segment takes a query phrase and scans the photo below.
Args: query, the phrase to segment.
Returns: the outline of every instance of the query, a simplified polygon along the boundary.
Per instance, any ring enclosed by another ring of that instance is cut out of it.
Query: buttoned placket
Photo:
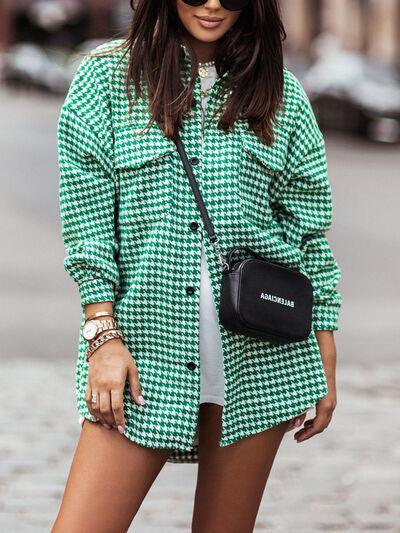
[[[202,89],[200,76],[198,75],[195,80],[193,91],[194,106],[192,108],[190,114],[190,119],[185,127],[189,129],[194,128],[196,132],[200,132],[200,141],[196,147],[188,140],[192,153],[188,150],[186,146],[188,158],[192,166],[195,177],[201,192],[205,197],[204,190],[204,169],[208,167],[204,163],[204,154],[208,152],[205,149],[208,138],[207,133],[211,123],[211,119],[217,105],[219,105],[220,100],[218,91],[224,76],[217,78],[208,92],[208,100],[207,105],[203,110],[202,99]],[[197,340],[199,333],[199,327],[201,263],[201,242],[208,237],[197,204],[194,204],[197,216],[188,223],[188,230],[192,235],[193,239],[193,243],[199,255],[196,262],[196,272],[191,269],[196,282],[185,287],[187,297],[195,300],[189,303],[196,302],[197,314]],[[198,349],[196,355],[193,354],[191,360],[185,360],[187,372],[193,374],[194,384],[200,391],[200,354]],[[184,72],[186,76],[185,83],[189,82],[187,76],[190,69],[190,55],[184,47]],[[192,195],[193,194],[190,184],[187,185]],[[189,180],[185,172],[184,175],[187,181]],[[193,138],[192,130],[190,137]],[[196,150],[195,154],[192,150]]]
[[[202,183],[203,157],[203,139],[204,133],[203,126],[204,114],[201,104],[201,80],[197,76],[195,83],[193,94],[195,105],[192,109],[191,114],[191,120],[201,120],[201,125],[200,127],[202,140],[200,144],[200,153],[196,155],[191,155],[188,152],[188,159],[192,166],[196,179],[200,188]],[[188,230],[193,234],[193,242],[196,246],[198,250],[201,250],[201,241],[203,237],[202,224],[202,220],[198,211],[198,219],[194,219],[190,222]],[[197,309],[199,312],[200,284],[200,271],[198,269],[195,286],[189,285],[185,289],[189,298],[196,298]],[[199,362],[199,353],[196,354],[196,361],[192,360],[186,361],[186,368],[191,373],[197,371],[196,380],[196,385],[199,385],[200,373]],[[200,259],[196,264],[200,265]],[[189,180],[185,173],[186,180]],[[197,319],[200,317],[197,313]]]

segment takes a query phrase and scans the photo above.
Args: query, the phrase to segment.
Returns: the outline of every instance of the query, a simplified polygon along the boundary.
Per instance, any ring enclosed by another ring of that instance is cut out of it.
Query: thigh
[[[68,533],[96,531],[96,533],[118,533],[126,532],[142,501],[171,452],[165,449],[157,450],[138,445],[116,430],[110,430],[99,424],[85,419],[72,462],[59,512],[52,529],[53,533]]]
[[[289,422],[288,420],[276,426],[224,447],[219,446],[221,426],[222,406],[204,403],[200,406],[199,429],[199,465],[194,507],[192,529],[193,533],[248,533],[252,532],[265,486],[276,454]]]

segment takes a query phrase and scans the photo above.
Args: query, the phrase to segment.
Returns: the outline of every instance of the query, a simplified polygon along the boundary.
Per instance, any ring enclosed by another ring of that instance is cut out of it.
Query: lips
[[[223,20],[222,18],[218,17],[200,16],[195,16],[199,19],[212,22],[219,22]]]
[[[204,16],[202,17],[196,16],[196,18],[199,22],[202,27],[207,28],[214,28],[220,25],[224,19],[219,17],[214,17]]]

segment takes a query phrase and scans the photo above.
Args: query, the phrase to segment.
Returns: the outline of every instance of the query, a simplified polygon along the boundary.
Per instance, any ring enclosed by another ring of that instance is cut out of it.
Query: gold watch
[[[93,340],[102,332],[111,329],[118,329],[117,320],[111,316],[110,318],[98,320],[99,319],[89,319],[84,322],[82,329],[82,335],[84,339],[88,342]]]

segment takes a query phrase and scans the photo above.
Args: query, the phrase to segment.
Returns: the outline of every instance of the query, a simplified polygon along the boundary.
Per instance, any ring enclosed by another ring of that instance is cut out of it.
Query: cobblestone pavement
[[[394,179],[400,165],[399,150],[342,136],[327,135],[328,159],[335,200],[335,222],[329,238],[343,270],[341,285],[344,301],[339,332],[335,336],[338,354],[338,404],[331,425],[325,432],[302,444],[295,443],[292,432],[286,434],[274,465],[258,516],[256,532],[400,531],[400,427],[398,422],[400,359],[398,260],[400,240],[398,206],[400,181]],[[0,531],[7,533],[48,532],[56,516],[79,433],[74,395],[74,374],[75,354],[80,315],[77,289],[64,273],[62,263],[64,252],[59,233],[55,129],[59,100],[34,95],[13,94],[0,90],[0,147],[2,163],[0,206],[0,231],[2,239],[0,266],[0,292],[2,296],[0,367]],[[189,532],[197,466],[167,464],[148,494],[131,529],[137,533],[164,533]]]

